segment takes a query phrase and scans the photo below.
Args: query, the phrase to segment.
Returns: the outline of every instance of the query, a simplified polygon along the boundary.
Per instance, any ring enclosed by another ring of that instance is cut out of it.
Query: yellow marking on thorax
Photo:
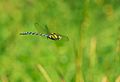
[[[58,38],[58,37],[55,33],[54,36],[53,34],[54,38]]]
[[[61,38],[61,36],[60,36],[55,33],[51,33],[49,36],[49,39],[56,40],[60,40]]]

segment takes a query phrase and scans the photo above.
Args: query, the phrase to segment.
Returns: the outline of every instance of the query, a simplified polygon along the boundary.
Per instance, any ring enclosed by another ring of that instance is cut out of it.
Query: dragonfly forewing
[[[44,33],[49,34],[50,32],[47,25],[44,25],[44,28],[42,25],[41,27],[39,23],[35,23],[34,25],[38,32],[40,33]]]

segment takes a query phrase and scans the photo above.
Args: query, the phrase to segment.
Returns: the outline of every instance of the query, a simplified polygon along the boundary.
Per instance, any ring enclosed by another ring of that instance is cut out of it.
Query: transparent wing
[[[47,34],[51,32],[49,30],[46,24],[44,27],[40,26],[40,24],[39,23],[35,23],[34,25],[38,32],[43,33],[47,33]]]
[[[45,25],[45,29],[47,33],[50,33],[50,30],[49,30],[47,25]]]
[[[59,35],[61,36],[61,40],[64,41],[69,41],[69,40],[68,36],[63,35]]]

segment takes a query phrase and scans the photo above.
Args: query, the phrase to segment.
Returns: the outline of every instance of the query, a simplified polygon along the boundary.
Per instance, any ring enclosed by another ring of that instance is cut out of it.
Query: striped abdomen
[[[48,37],[48,36],[49,35],[40,33],[34,32],[21,32],[20,35],[35,35]]]

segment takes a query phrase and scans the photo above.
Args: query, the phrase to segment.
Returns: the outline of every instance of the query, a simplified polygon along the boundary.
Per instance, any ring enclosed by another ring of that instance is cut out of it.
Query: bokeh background
[[[0,0],[0,82],[120,82],[120,0]],[[43,37],[35,36],[20,36],[18,33],[28,31],[38,32],[34,25],[37,22],[42,26],[46,24],[51,32],[56,32],[69,37],[69,41],[54,41],[47,39]]]

